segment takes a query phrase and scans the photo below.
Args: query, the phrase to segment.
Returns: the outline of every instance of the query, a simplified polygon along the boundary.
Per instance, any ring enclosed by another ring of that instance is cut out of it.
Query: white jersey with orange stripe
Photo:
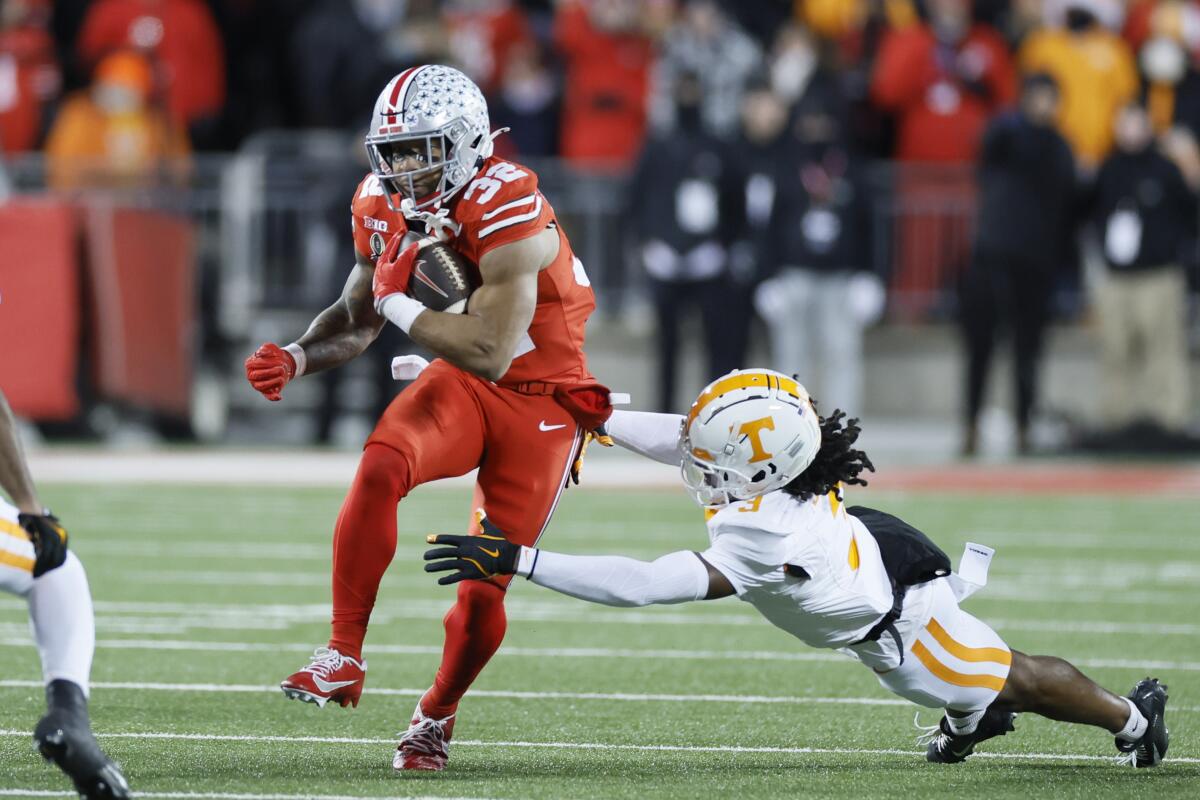
[[[893,605],[893,595],[877,543],[862,522],[847,513],[841,497],[835,492],[804,501],[778,490],[749,500],[723,506],[707,519],[711,546],[700,556],[729,579],[740,599],[751,604],[770,622],[815,648],[849,648],[844,651],[880,671],[899,665],[902,654],[891,635],[855,646]],[[932,594],[928,583],[910,589],[896,627],[906,650],[929,617]]]
[[[23,596],[28,593],[32,583],[32,570],[34,563],[34,551],[32,543],[18,521],[18,509],[0,498],[0,589]]]

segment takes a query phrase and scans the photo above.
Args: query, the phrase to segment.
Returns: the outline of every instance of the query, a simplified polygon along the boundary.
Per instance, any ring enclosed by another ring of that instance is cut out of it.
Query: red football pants
[[[332,647],[358,658],[381,580],[395,553],[397,537],[396,505],[413,487],[429,481],[462,475],[479,466],[474,502],[514,543],[533,545],[546,527],[567,480],[581,432],[572,417],[548,395],[522,394],[481,379],[438,359],[390,404],[369,438],[353,484],[339,514],[334,534]],[[502,601],[509,578],[489,582],[465,581],[459,584],[457,601],[444,618],[446,637],[442,660],[433,687],[421,702],[425,713],[440,717],[449,714],[502,641],[507,623]]]

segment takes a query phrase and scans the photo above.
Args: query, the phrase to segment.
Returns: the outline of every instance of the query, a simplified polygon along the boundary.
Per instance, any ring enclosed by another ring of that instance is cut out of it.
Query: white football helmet
[[[766,368],[734,371],[715,380],[702,391],[684,420],[680,436],[683,455],[681,469],[684,482],[701,505],[714,506],[751,498],[782,488],[803,472],[813,461],[821,447],[821,433],[818,416],[805,388],[792,378]]]
[[[473,178],[484,161],[493,151],[492,141],[501,131],[491,133],[486,100],[477,86],[459,70],[444,65],[423,65],[408,69],[392,78],[378,98],[365,144],[373,172],[381,180],[389,206],[396,211],[418,211],[439,205],[450,198]],[[421,168],[400,172],[393,171],[393,155],[400,149],[413,152],[416,160],[422,163]],[[440,178],[436,187],[417,195],[417,183],[425,176],[439,172]],[[395,195],[413,202],[396,204]]]

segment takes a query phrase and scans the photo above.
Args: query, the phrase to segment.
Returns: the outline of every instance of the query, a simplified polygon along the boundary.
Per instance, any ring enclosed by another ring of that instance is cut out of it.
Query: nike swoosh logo
[[[566,424],[549,425],[548,426],[544,420],[539,423],[539,430],[545,432],[565,428]]]
[[[353,684],[357,682],[356,680],[328,682],[318,677],[314,676],[313,681],[316,686],[323,692],[328,693]]]
[[[431,279],[425,274],[419,262],[414,268],[413,276],[428,286],[441,296],[448,299],[449,295],[444,291]]]
[[[489,556],[493,558],[499,558],[499,550],[492,551],[481,547],[480,551]]]

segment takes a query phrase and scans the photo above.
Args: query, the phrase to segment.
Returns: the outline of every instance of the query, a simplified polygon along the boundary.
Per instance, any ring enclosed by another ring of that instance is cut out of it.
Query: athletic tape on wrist
[[[296,366],[294,378],[302,376],[306,371],[307,361],[306,354],[302,347],[298,344],[293,342],[282,349],[292,355]]]
[[[527,579],[531,578],[536,567],[539,551],[536,547],[521,546],[516,569],[516,574],[526,577]]]
[[[386,296],[379,306],[379,312],[386,318],[407,334],[418,316],[428,308],[421,303],[411,297],[398,293]]]

